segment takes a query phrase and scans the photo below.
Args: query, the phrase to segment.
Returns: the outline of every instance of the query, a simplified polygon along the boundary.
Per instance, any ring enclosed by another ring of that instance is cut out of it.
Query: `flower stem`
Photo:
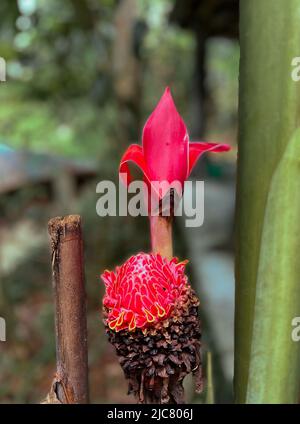
[[[172,218],[168,217],[158,216],[149,216],[150,222],[151,244],[152,252],[161,254],[164,257],[170,260],[173,256],[172,230]]]
[[[211,352],[207,352],[207,383],[206,404],[214,404],[215,402],[215,395],[214,388],[213,373],[212,358],[212,354]]]

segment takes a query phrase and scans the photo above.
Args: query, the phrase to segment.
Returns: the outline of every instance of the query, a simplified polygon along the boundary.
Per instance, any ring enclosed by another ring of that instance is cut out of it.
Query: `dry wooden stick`
[[[88,362],[87,339],[86,308],[86,298],[84,284],[83,246],[80,215],[72,215],[64,217],[57,217],[49,220],[48,229],[51,240],[53,284],[55,303],[55,314],[57,370],[50,392],[45,403],[88,403]]]

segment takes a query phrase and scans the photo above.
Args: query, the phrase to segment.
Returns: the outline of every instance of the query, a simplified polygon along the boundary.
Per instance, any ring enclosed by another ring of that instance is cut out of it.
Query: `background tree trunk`
[[[116,33],[113,48],[113,58],[112,62],[113,72],[113,80],[114,92],[116,97],[119,117],[118,132],[118,136],[119,142],[117,146],[118,151],[121,152],[132,142],[137,142],[139,134],[140,124],[140,113],[142,93],[142,81],[141,62],[139,54],[140,45],[143,37],[143,31],[137,31],[142,23],[138,20],[137,0],[121,0],[116,10],[115,23]]]

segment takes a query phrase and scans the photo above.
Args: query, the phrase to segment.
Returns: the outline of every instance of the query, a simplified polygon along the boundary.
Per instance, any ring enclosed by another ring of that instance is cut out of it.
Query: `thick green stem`
[[[277,222],[272,210],[266,219],[266,206],[273,174],[282,159],[288,143],[298,125],[300,105],[300,85],[291,78],[293,57],[300,56],[300,27],[299,22],[300,0],[242,0],[240,4],[240,39],[241,51],[240,74],[240,112],[237,203],[237,235],[236,282],[235,357],[235,392],[236,402],[243,403],[251,398],[248,387],[251,352],[267,360],[265,351],[256,349],[253,343],[259,343],[256,335],[253,339],[253,323],[273,323],[273,327],[267,330],[276,331],[286,319],[279,311],[274,317],[273,302],[277,301],[277,293],[281,290],[280,279],[269,274],[269,284],[257,287],[258,270],[265,254],[271,246],[261,244],[271,243],[270,238],[262,237],[263,229],[268,219],[268,228],[275,228]],[[281,256],[288,257],[298,255],[294,244],[286,243],[284,249],[280,249],[280,240],[276,238],[271,241],[276,244],[278,256],[272,259],[274,266]],[[286,311],[289,297],[298,293],[292,293],[294,280],[286,284],[286,296],[282,299],[281,310]],[[259,308],[256,304],[257,290],[261,299],[270,299],[269,307]],[[298,198],[292,196],[289,200],[289,208],[295,208]],[[296,230],[292,226],[285,228],[287,237],[293,237],[292,231]],[[276,359],[272,372],[276,373],[278,364]],[[279,204],[272,202],[272,208],[280,208]],[[261,346],[271,340],[261,340]],[[256,368],[251,362],[251,374]],[[282,176],[290,181],[290,175]],[[269,356],[268,360],[271,364],[274,360]],[[264,401],[262,396],[254,400]],[[260,317],[254,317],[254,311]],[[279,190],[285,190],[283,185]],[[286,328],[287,334],[291,328]],[[272,391],[272,385],[267,389]],[[284,195],[279,192],[278,196]]]

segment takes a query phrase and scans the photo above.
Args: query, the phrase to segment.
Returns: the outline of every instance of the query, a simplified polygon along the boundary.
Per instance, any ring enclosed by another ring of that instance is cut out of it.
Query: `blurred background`
[[[103,285],[98,275],[105,269],[113,267],[136,252],[149,250],[148,223],[146,218],[116,217],[101,218],[96,215],[96,183],[102,179],[117,180],[118,163],[123,152],[131,142],[140,142],[143,124],[155,106],[167,85],[171,88],[178,109],[187,124],[192,140],[208,140],[229,143],[233,148],[230,153],[207,156],[199,162],[191,177],[205,179],[205,223],[200,229],[187,229],[180,218],[176,219],[174,231],[176,256],[190,259],[189,272],[192,283],[200,296],[203,327],[203,359],[205,364],[207,351],[212,352],[216,402],[232,402],[233,336],[233,305],[234,289],[233,266],[233,239],[239,55],[238,36],[238,0],[0,0],[0,56],[6,60],[6,82],[0,82],[0,316],[6,319],[6,342],[0,342],[0,403],[39,403],[48,392],[55,370],[54,310],[51,283],[50,253],[46,222],[53,216],[71,213],[82,214],[84,229],[91,399],[95,403],[118,403],[133,401],[126,394],[126,384],[116,358],[105,338],[100,314]],[[195,398],[192,392],[191,382],[187,380],[187,393],[191,402],[205,402],[206,393]]]

